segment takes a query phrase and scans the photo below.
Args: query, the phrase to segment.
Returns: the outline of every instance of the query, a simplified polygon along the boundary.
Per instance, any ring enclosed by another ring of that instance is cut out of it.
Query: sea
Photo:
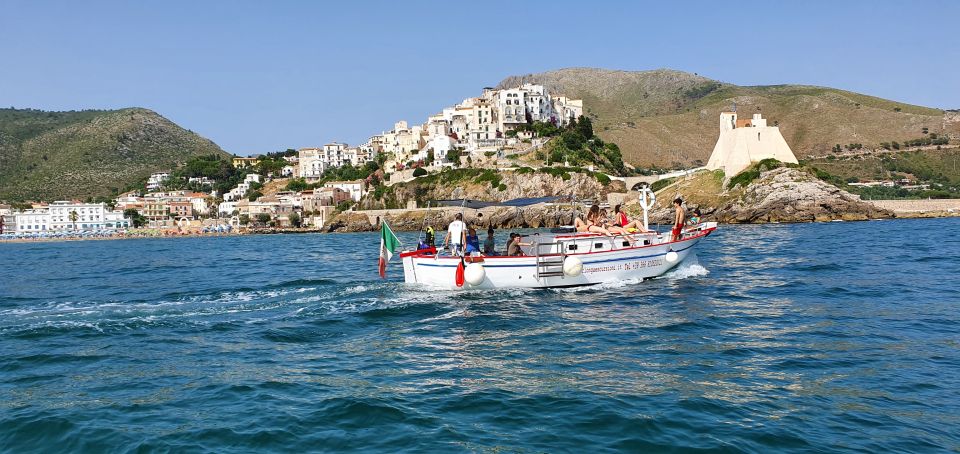
[[[563,290],[437,291],[404,285],[396,256],[384,281],[377,274],[379,234],[301,234],[0,244],[0,452],[390,452],[958,452],[960,438],[960,218],[949,219],[773,225],[724,226],[698,246],[697,257],[661,278]],[[417,233],[400,233],[405,245],[415,245]]]

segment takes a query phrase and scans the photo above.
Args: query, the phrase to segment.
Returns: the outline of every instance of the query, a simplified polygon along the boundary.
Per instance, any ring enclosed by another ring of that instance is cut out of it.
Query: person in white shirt
[[[462,219],[462,213],[457,213],[454,221],[449,224],[447,234],[444,240],[444,247],[450,246],[452,254],[458,255],[462,252],[465,241],[465,235],[466,227]]]

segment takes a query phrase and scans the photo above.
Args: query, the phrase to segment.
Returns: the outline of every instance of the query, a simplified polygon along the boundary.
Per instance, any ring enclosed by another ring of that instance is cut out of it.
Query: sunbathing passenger
[[[625,212],[620,204],[614,206],[615,218],[614,224],[621,227],[629,233],[642,232],[647,232],[641,221],[637,220],[630,221]]]
[[[602,222],[600,214],[600,209],[598,205],[594,204],[591,207],[586,217],[586,223],[580,222],[579,224],[586,226],[582,231],[578,227],[578,231],[596,233],[604,234],[610,236],[611,234],[607,229],[602,226]]]

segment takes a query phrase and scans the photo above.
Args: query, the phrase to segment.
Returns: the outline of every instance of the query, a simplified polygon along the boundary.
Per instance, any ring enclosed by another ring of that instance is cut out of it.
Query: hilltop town
[[[509,158],[502,165],[513,165],[514,160],[539,151],[550,138],[576,125],[583,112],[582,101],[553,95],[539,85],[524,84],[510,89],[485,88],[480,96],[468,98],[429,117],[425,122],[411,126],[405,121],[397,121],[391,129],[372,136],[358,147],[338,142],[252,157],[234,157],[228,160],[216,155],[194,156],[182,167],[151,174],[141,187],[124,192],[109,200],[65,201],[0,207],[0,220],[6,231],[19,234],[67,234],[71,232],[109,232],[129,227],[186,231],[234,231],[242,227],[322,227],[333,214],[352,208],[372,189],[455,168],[498,168],[497,158]],[[575,145],[582,146],[586,138],[578,137]]]

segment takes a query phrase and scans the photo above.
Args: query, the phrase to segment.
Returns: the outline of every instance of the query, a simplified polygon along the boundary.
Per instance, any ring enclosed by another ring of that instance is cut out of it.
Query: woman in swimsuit
[[[642,233],[647,231],[639,220],[629,221],[628,217],[620,204],[614,206],[615,217],[616,215],[615,224],[618,226],[629,232],[631,228]]]

